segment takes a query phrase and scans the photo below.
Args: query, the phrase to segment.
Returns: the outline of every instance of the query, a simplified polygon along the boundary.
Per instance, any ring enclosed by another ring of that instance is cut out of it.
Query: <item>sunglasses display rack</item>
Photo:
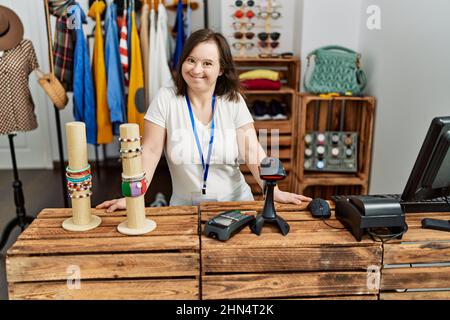
[[[300,93],[298,97],[298,118],[294,135],[295,145],[295,157],[294,180],[292,186],[294,192],[312,197],[329,198],[333,195],[340,194],[368,194],[369,180],[372,155],[373,134],[375,113],[375,98],[366,96],[362,97],[326,97]]]
[[[279,56],[280,52],[293,52],[293,32],[292,28],[282,28],[286,25],[293,25],[293,9],[295,6],[295,0],[228,0],[221,1],[222,9],[222,33],[227,36],[234,56],[243,57],[268,57]]]

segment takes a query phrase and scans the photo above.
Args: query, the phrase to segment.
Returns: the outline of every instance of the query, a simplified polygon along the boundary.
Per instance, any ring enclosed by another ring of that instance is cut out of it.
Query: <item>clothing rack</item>
[[[65,164],[63,149],[63,144],[61,128],[61,123],[59,109],[54,105],[55,120],[56,126],[58,146],[59,159],[60,165],[60,173],[62,188],[63,195],[64,207],[69,208],[68,193],[66,187]],[[50,16],[49,9],[48,0],[43,0],[44,4],[46,20],[47,35],[48,41],[48,48],[49,64],[50,72],[53,73],[54,71],[53,54],[53,50],[51,33]]]

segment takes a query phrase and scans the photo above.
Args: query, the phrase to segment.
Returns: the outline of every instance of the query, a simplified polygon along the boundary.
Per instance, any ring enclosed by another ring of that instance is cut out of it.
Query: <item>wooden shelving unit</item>
[[[329,199],[331,195],[340,194],[367,194],[369,187],[375,113],[375,97],[339,97],[327,98],[306,94],[298,94],[299,111],[297,120],[295,123],[294,134],[294,160],[295,166],[292,170],[292,188],[294,192],[314,197],[319,197]],[[308,172],[304,170],[304,137],[307,132],[316,131],[340,131],[341,107],[345,101],[345,114],[343,127],[344,131],[358,132],[358,164],[357,171],[352,173]],[[319,106],[317,128],[314,127],[314,110],[315,106]],[[332,106],[330,112],[330,101]]]
[[[236,57],[234,59],[239,74],[243,72],[255,69],[271,69],[279,72],[282,85],[281,90],[245,90],[244,94],[247,104],[250,105],[256,100],[261,100],[269,102],[273,99],[281,100],[288,106],[288,120],[275,120],[255,121],[255,128],[258,133],[267,131],[267,154],[280,158],[288,174],[287,178],[279,183],[280,190],[288,191],[292,191],[292,171],[295,169],[294,156],[295,149],[293,143],[295,122],[298,117],[298,113],[297,92],[299,88],[300,80],[300,61],[298,57],[286,58],[280,58]],[[262,191],[247,167],[242,164],[241,169],[246,179],[247,183],[251,186],[255,199],[261,199],[262,195]],[[272,153],[272,147],[276,145],[280,146]],[[278,137],[274,136],[278,133]]]

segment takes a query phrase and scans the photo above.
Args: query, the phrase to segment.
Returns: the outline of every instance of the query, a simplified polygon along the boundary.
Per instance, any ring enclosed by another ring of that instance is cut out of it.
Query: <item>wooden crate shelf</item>
[[[292,187],[295,192],[313,197],[329,198],[332,194],[367,194],[369,187],[375,113],[375,98],[370,96],[358,97],[336,97],[330,98],[302,93],[298,95],[299,110],[298,120],[295,124],[295,148],[294,159],[295,165],[292,176]],[[309,172],[304,170],[304,137],[307,132],[316,131],[322,132],[329,131],[340,131],[341,127],[345,131],[358,132],[358,151],[357,158],[358,166],[356,173]],[[342,106],[345,101],[345,113],[344,122],[340,124]],[[314,112],[317,105],[319,109],[316,128],[314,122]]]
[[[273,156],[278,156],[286,167],[290,173],[294,167],[294,156],[293,133],[295,126],[295,122],[297,118],[297,92],[300,82],[300,61],[297,57],[282,59],[284,58],[275,58],[263,59],[256,57],[235,57],[234,59],[238,73],[256,69],[270,69],[279,72],[282,85],[281,90],[244,90],[243,94],[249,106],[256,100],[262,100],[268,102],[274,99],[283,101],[288,107],[287,114],[288,120],[277,120],[255,121],[254,126],[258,134],[266,134],[267,138],[266,145],[268,155],[272,155],[270,151],[272,147],[279,146],[279,154]],[[248,170],[244,175],[247,182],[251,186],[254,196],[261,195],[261,190]],[[279,185],[285,191],[292,191],[291,175],[289,172],[288,178]],[[279,134],[278,138],[273,137],[274,134]],[[272,141],[272,139],[278,139],[278,142]]]
[[[226,202],[222,203],[203,203],[200,207],[202,227],[201,245],[202,281],[202,299],[277,299],[281,298],[298,299],[319,298],[334,299],[375,299],[379,289],[367,287],[367,266],[376,266],[381,268],[382,254],[382,245],[367,238],[358,243],[347,230],[332,229],[320,221],[313,219],[307,209],[307,204],[298,205],[276,204],[277,213],[290,223],[290,233],[286,236],[282,236],[277,229],[270,225],[265,225],[260,236],[254,235],[248,227],[224,243],[207,237],[203,233],[205,222],[222,211],[233,209],[255,213],[262,210],[263,202]],[[335,219],[334,213],[328,223],[338,227],[343,226]]]
[[[439,213],[407,213],[406,220],[409,229],[401,239],[396,239],[384,244],[383,266],[381,270],[380,300],[450,300],[450,233],[440,231],[421,228],[421,220],[425,218],[431,218],[445,220],[450,220],[450,212],[443,212]]]
[[[6,262],[7,279],[10,299],[112,299],[116,300],[131,299],[199,299],[200,295],[199,290],[199,253],[198,222],[197,207],[166,207],[164,208],[146,208],[146,214],[157,223],[157,227],[153,232],[137,237],[125,236],[117,231],[117,225],[126,219],[126,213],[122,211],[107,214],[104,210],[92,209],[93,213],[102,218],[102,224],[93,230],[82,232],[70,232],[63,229],[60,224],[71,215],[71,209],[44,209],[33,222],[19,237],[16,243],[8,250]],[[79,289],[73,289],[68,286],[68,277],[72,275],[72,271],[79,270],[81,280]]]

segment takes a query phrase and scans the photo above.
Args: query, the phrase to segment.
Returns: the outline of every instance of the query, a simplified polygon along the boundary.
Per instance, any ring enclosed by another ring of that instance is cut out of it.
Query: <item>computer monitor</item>
[[[438,117],[433,119],[419,153],[405,188],[401,197],[402,201],[422,201],[442,197],[446,197],[450,195],[450,116],[445,117]]]

